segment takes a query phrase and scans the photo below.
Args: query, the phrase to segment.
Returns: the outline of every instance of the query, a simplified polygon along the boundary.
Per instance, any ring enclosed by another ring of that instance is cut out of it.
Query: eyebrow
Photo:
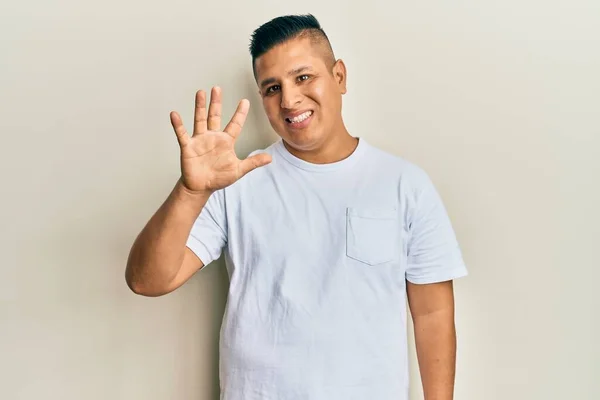
[[[288,72],[288,76],[299,74],[299,73],[312,70],[313,69],[309,66],[300,66]],[[278,80],[277,79],[273,77],[265,79],[261,82],[260,87],[263,87],[270,84],[274,83]]]

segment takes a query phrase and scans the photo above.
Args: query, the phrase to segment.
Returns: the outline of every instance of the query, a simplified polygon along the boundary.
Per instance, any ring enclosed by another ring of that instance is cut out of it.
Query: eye
[[[309,75],[302,75],[298,77],[299,82],[300,81],[304,81],[310,78]]]
[[[277,90],[279,90],[279,85],[274,85],[268,88],[267,87],[266,93],[267,95],[272,94]]]

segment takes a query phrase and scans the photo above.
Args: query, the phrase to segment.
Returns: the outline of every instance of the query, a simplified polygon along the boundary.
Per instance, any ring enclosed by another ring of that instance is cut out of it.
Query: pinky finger
[[[185,146],[189,143],[189,136],[182,122],[180,115],[176,112],[170,112],[170,117],[171,123],[173,127],[179,144],[182,149]]]

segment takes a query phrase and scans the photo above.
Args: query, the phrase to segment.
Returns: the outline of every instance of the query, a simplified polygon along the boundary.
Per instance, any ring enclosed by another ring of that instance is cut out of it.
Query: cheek
[[[277,101],[274,97],[263,98],[263,107],[267,116],[269,120],[274,121],[278,119],[279,111],[279,107]]]
[[[326,94],[326,88],[321,84],[317,84],[319,85],[314,85],[311,89],[311,93],[313,98],[320,103],[324,98]]]
[[[310,97],[322,108],[330,108],[335,107],[335,99],[333,95],[335,92],[335,88],[331,87],[331,85],[326,82],[322,80],[315,84],[310,87]]]

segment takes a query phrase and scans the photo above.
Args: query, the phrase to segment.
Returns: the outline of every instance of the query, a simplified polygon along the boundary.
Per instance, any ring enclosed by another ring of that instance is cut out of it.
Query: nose
[[[293,86],[281,87],[281,108],[286,109],[293,109],[295,105],[300,104],[302,97],[299,88]]]

